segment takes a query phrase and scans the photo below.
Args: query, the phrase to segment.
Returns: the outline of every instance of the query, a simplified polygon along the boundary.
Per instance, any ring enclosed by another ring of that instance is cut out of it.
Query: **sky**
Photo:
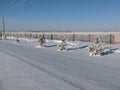
[[[6,31],[120,31],[120,0],[0,0],[0,30],[2,30],[2,18],[4,15],[5,21]]]

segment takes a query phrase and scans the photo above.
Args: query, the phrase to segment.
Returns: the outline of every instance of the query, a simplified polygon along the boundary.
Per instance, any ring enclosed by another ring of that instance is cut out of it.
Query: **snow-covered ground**
[[[20,39],[20,43],[16,43],[13,37],[9,37],[8,40],[0,40],[0,90],[120,90],[120,49],[119,51],[120,46],[118,45],[106,45],[104,46],[110,50],[103,56],[94,56],[96,57],[89,56],[88,51],[88,47],[89,43],[77,42],[68,42],[67,51],[62,51],[64,52],[57,51],[57,44],[61,42],[60,41],[54,40],[46,40],[46,47],[44,48],[37,48],[36,45],[36,40],[34,39],[31,40],[22,38]]]

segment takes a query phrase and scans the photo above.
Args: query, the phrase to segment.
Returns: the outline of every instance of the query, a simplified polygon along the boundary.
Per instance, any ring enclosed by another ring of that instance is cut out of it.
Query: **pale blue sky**
[[[120,0],[0,0],[0,30],[2,30],[2,18],[4,15],[5,19],[6,25],[6,30],[9,31],[120,31]]]

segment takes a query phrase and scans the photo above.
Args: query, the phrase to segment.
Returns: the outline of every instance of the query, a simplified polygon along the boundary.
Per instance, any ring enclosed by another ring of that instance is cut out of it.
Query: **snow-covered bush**
[[[19,43],[20,42],[19,37],[20,36],[16,36],[16,42]]]
[[[96,38],[96,42],[91,46],[89,46],[89,55],[92,56],[98,55],[102,55],[102,53],[103,53],[105,49],[99,38]]]
[[[43,35],[40,35],[37,41],[38,46],[43,47],[44,47],[45,39]]]
[[[61,38],[61,42],[58,46],[58,50],[61,51],[66,50],[65,46],[67,45],[66,40],[64,37],[62,40]]]

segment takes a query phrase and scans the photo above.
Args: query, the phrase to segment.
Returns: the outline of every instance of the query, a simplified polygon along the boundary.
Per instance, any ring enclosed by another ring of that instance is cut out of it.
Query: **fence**
[[[14,36],[14,37],[16,36],[28,38],[38,38],[40,34],[41,35],[45,35],[43,36],[47,39],[55,40],[59,40],[64,37],[68,40],[71,41],[76,41],[89,42],[93,42],[97,37],[101,39],[100,40],[106,43],[115,44],[120,44],[120,33],[116,32],[110,32],[112,33],[108,32],[6,32],[6,35],[9,36]]]

